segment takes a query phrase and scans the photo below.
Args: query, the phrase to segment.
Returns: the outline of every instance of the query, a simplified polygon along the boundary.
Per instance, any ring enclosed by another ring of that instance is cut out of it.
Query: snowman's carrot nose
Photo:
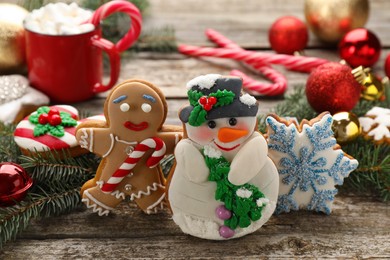
[[[218,133],[218,139],[222,142],[226,143],[234,141],[248,134],[248,131],[246,130],[237,129],[229,128],[221,128]]]

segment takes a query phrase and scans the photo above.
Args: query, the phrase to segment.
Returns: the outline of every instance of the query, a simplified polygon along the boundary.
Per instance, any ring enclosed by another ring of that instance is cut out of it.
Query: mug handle
[[[96,27],[100,25],[101,21],[109,16],[114,13],[121,12],[126,14],[130,19],[131,25],[127,33],[116,43],[116,47],[118,52],[122,52],[131,47],[134,42],[139,38],[142,28],[142,16],[138,8],[132,3],[127,1],[121,0],[115,0],[106,3],[99,7],[92,15],[88,22],[94,24]]]
[[[91,44],[96,47],[101,49],[108,54],[110,62],[110,79],[108,84],[104,85],[103,83],[99,82],[94,85],[94,90],[93,88],[94,93],[97,93],[106,91],[110,89],[114,86],[117,81],[119,77],[120,67],[120,58],[119,53],[115,45],[111,42],[96,35],[92,37],[91,38]]]

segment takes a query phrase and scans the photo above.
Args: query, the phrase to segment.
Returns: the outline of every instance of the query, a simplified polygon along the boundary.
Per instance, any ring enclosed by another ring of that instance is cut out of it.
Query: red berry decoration
[[[381,49],[381,45],[379,40],[375,34],[368,30],[364,28],[358,28],[347,33],[342,39],[339,44],[339,53],[341,58],[343,59],[354,68],[359,66],[370,67],[377,62],[380,56]]]
[[[42,124],[43,125],[48,123],[48,115],[46,114],[41,114],[38,119],[39,124]]]
[[[338,63],[328,63],[318,67],[318,68],[312,71],[308,78],[306,86],[306,95],[309,103],[315,111],[319,113],[321,112],[328,111],[332,114],[342,111],[350,111],[356,105],[359,100],[361,91],[361,86],[355,79],[351,72],[351,68],[349,66]]]
[[[269,41],[273,50],[274,50],[278,53],[285,54],[292,54],[296,51],[302,50],[306,47],[308,40],[308,30],[306,24],[297,18],[292,16],[286,16],[280,18],[273,23],[269,31]]]
[[[17,202],[19,202],[26,196],[27,190],[31,187],[33,183],[31,179],[26,172],[20,165],[13,163],[3,162],[5,163],[0,163],[0,206],[9,206],[13,205]]]
[[[53,108],[51,108],[48,113],[49,117],[53,116],[54,115],[60,115],[59,111],[57,109]]]
[[[199,97],[199,102],[201,105],[205,105],[207,102],[207,97],[203,96],[200,98]]]
[[[386,59],[385,62],[385,71],[387,76],[390,77],[390,54],[389,54]]]
[[[53,126],[56,126],[61,124],[62,123],[62,119],[61,119],[60,115],[56,114],[52,114],[54,115],[49,116],[49,124]]]
[[[207,102],[204,106],[203,104],[203,108],[207,111],[210,111],[212,109],[212,105],[208,103]]]
[[[208,103],[212,105],[215,105],[217,102],[217,98],[212,96],[208,98]]]

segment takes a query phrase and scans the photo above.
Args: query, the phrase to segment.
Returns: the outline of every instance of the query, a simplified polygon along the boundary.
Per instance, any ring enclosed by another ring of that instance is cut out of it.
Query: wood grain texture
[[[382,258],[390,256],[390,210],[387,205],[371,197],[357,197],[346,195],[337,197],[332,214],[328,216],[304,211],[273,216],[264,227],[252,234],[239,239],[221,242],[209,241],[196,238],[183,234],[170,218],[168,213],[156,215],[145,215],[132,204],[123,203],[114,212],[107,217],[99,217],[87,210],[83,209],[70,214],[33,222],[23,236],[16,241],[8,244],[0,254],[1,259],[27,259],[118,258],[209,258],[222,257],[246,258],[273,257],[277,258],[306,257],[324,257],[328,258],[341,257],[355,258],[374,257]]]

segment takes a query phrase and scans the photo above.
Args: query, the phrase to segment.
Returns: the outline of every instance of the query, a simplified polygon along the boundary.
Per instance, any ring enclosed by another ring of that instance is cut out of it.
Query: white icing
[[[46,95],[39,91],[28,86],[25,95],[24,95],[18,99],[12,101],[4,104],[0,105],[0,121],[4,122],[5,124],[9,124],[13,122],[15,119],[20,110],[26,105],[40,106],[45,105],[49,103],[49,99]]]
[[[374,107],[366,113],[366,117],[359,117],[359,121],[362,127],[363,132],[367,133],[368,136],[373,137],[375,141],[379,141],[385,138],[390,138],[390,109],[379,107]]]
[[[130,107],[131,106],[127,103],[123,103],[120,105],[120,109],[122,112],[126,112],[129,111]]]
[[[236,193],[237,196],[243,198],[250,198],[252,195],[252,191],[248,190],[244,188],[241,188],[237,190]]]
[[[148,196],[153,192],[151,191],[155,191],[159,188],[165,189],[165,185],[164,187],[162,184],[154,182],[151,186],[147,186],[146,191],[140,191],[137,193],[132,193],[130,196],[130,200],[138,199],[142,197],[143,196]]]
[[[125,193],[123,192],[118,191],[120,190],[116,190],[113,192],[111,192],[111,195],[115,197],[116,199],[120,199],[124,200],[125,198]]]
[[[186,86],[188,88],[186,89],[191,89],[192,87],[197,86],[200,88],[198,89],[209,89],[213,87],[217,79],[221,78],[222,76],[218,74],[209,74],[205,75],[202,75],[195,78],[189,81]]]
[[[269,199],[267,198],[259,198],[256,202],[257,206],[260,207],[261,207],[270,203]]]
[[[15,142],[19,147],[32,151],[46,151],[51,150],[49,149],[51,148],[46,145],[32,139],[23,137],[15,136],[14,138]]]
[[[108,215],[109,212],[113,210],[114,209],[110,207],[97,200],[86,190],[85,192],[84,190],[84,195],[88,198],[84,198],[83,197],[82,202],[86,204],[87,208],[92,208],[94,213],[98,213],[99,216]],[[89,202],[93,201],[92,202],[92,203]]]
[[[162,207],[163,207],[162,203],[161,203],[165,197],[165,192],[158,200],[149,206],[148,205],[146,212],[148,213],[146,214],[151,214],[152,212],[156,213],[158,208],[159,207],[155,207],[158,206],[160,203]],[[154,211],[151,210],[154,209]]]
[[[83,128],[80,130],[82,131],[82,135],[81,135],[79,143],[81,148],[87,149],[91,152],[93,152],[93,129],[89,129],[90,134],[88,135],[87,129]],[[88,142],[88,140],[90,136],[90,140]]]
[[[152,108],[150,104],[144,103],[141,105],[141,110],[142,108],[143,112],[147,113],[151,112]]]
[[[209,157],[212,158],[220,158],[222,155],[221,151],[214,148],[210,145],[206,145],[204,148],[204,154]]]
[[[256,99],[252,96],[248,94],[241,95],[239,99],[241,103],[245,104],[250,107],[256,105]]]
[[[102,158],[105,158],[106,157],[111,153],[114,146],[115,141],[114,136],[111,132],[110,135],[111,142],[110,147],[107,152],[103,155],[102,154]]]
[[[215,199],[216,183],[208,180],[209,169],[204,167],[205,163],[199,150],[194,147],[189,139],[183,139],[178,144],[175,150],[175,156],[177,164],[168,190],[170,203],[173,213],[173,219],[177,225],[181,228],[184,233],[203,238],[219,240],[225,240],[219,234],[219,228],[224,222],[216,216],[215,209],[223,203]],[[252,167],[253,160],[248,164],[238,164],[241,174],[245,173],[248,169],[255,168],[256,173],[246,182],[256,186],[271,202],[263,211],[261,219],[252,223],[247,229],[236,228],[233,238],[242,236],[253,232],[262,226],[271,216],[275,208],[278,195],[278,191],[279,181],[277,169],[271,160],[264,153],[259,156],[267,158],[260,168]],[[193,181],[200,175],[205,175],[204,182],[199,182]],[[257,132],[248,138],[248,142],[260,136]]]

